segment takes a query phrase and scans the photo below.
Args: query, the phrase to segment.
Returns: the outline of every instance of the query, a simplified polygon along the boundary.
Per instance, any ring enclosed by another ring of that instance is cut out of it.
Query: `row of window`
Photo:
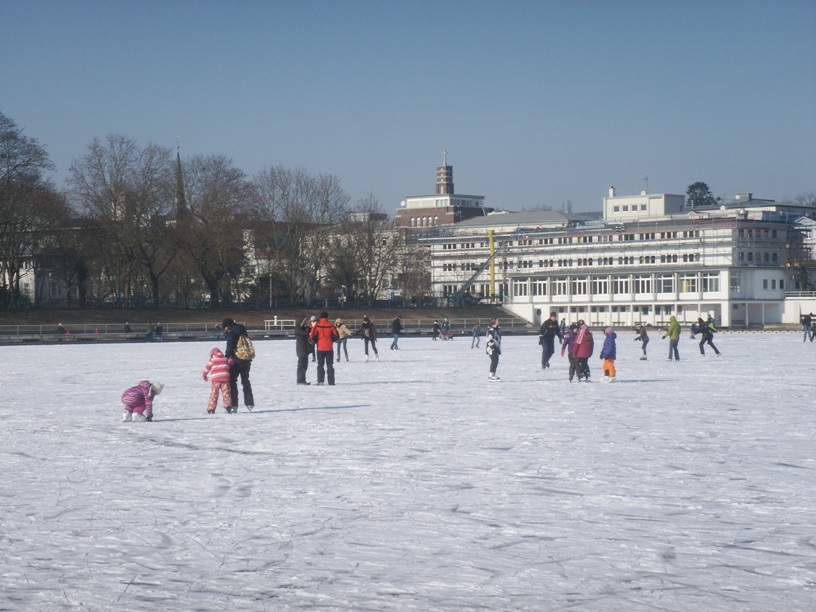
[[[524,297],[529,296],[590,296],[661,294],[710,292],[720,292],[720,278],[718,273],[688,273],[675,275],[641,276],[589,277],[585,278],[514,280],[512,286],[514,296]]]
[[[439,225],[439,219],[438,215],[433,217],[412,217],[410,220],[410,227],[430,227]]]

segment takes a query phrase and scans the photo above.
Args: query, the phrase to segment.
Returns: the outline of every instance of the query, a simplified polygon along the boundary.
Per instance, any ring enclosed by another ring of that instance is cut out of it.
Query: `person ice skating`
[[[124,326],[124,333],[126,334],[130,334],[131,332],[131,328],[129,322],[126,322]]]
[[[309,317],[304,317],[298,326],[294,329],[294,334],[296,342],[296,355],[298,360],[296,376],[296,383],[299,385],[310,385],[306,380],[306,374],[313,344],[310,338],[312,329]]]
[[[401,315],[397,315],[393,320],[391,324],[391,328],[393,339],[390,350],[400,350],[398,344],[399,338],[403,330],[403,326],[401,320]]]
[[[443,322],[440,327],[440,335],[444,340],[448,340],[452,339],[452,334],[450,330],[450,324],[448,318],[444,318]]]
[[[163,342],[163,325],[160,323],[158,323],[155,328],[154,332],[155,334],[155,338],[157,342]]]
[[[592,334],[587,325],[580,319],[574,346],[574,352],[577,363],[577,370],[578,382],[590,382],[590,378],[591,374],[589,364],[589,359],[592,355],[594,351],[594,339]]]
[[[65,327],[64,327],[62,323],[59,323],[57,329],[57,333],[61,335],[66,335],[67,331]]]
[[[549,318],[544,321],[541,326],[539,336],[539,343],[542,347],[541,369],[545,369],[550,367],[549,360],[555,352],[554,343],[556,336],[560,342],[563,340],[558,321],[556,312],[551,312]]]
[[[802,318],[802,325],[804,334],[803,338],[803,342],[807,341],[809,338],[811,342],[813,341],[812,330],[812,314],[805,314]]]
[[[333,324],[328,320],[328,312],[322,311],[316,324],[312,329],[311,334],[311,339],[316,348],[317,358],[317,385],[323,385],[326,377],[330,386],[335,385],[335,372],[333,364],[334,356],[334,343],[339,337],[337,330]]]
[[[678,346],[681,333],[681,328],[674,315],[672,315],[666,332],[662,337],[664,340],[667,336],[670,340],[669,347],[669,355],[668,360],[671,361],[673,360],[680,361]]]
[[[344,323],[342,319],[337,318],[334,324],[338,332],[337,351],[337,361],[339,364],[341,357],[341,347],[345,357],[345,361],[348,362],[349,360],[347,348],[347,342],[349,337],[351,337],[352,333]]]
[[[603,360],[604,382],[613,382],[616,377],[616,370],[615,366],[616,354],[616,334],[611,326],[604,329],[605,339],[601,350],[600,357]]]
[[[163,388],[162,384],[157,382],[153,383],[147,380],[143,380],[136,385],[126,390],[122,395],[121,400],[124,405],[123,421],[127,422],[132,421],[152,421],[153,415],[153,399],[160,394]]]
[[[486,335],[486,353],[490,358],[489,380],[494,381],[500,380],[496,373],[501,353],[501,336],[500,321],[498,317],[494,317],[488,327]]]
[[[647,360],[647,346],[649,342],[649,338],[645,326],[639,324],[635,328],[636,335],[634,339],[636,341],[641,341],[642,343],[641,350],[642,348],[642,354],[639,360]]]
[[[707,344],[714,350],[716,355],[720,355],[719,351],[713,343],[713,334],[716,330],[716,328],[712,328],[708,323],[704,322],[702,318],[698,318],[697,325],[698,332],[703,336],[699,344],[700,354],[705,355],[704,345]]]
[[[245,406],[251,412],[254,407],[254,398],[250,379],[251,359],[241,359],[236,356],[236,348],[240,337],[247,334],[247,329],[244,325],[237,323],[231,318],[224,318],[221,324],[226,340],[226,349],[224,353],[225,357],[233,359],[230,368],[230,391],[232,403],[229,413],[238,413],[238,379],[240,376]]]
[[[477,322],[474,326],[471,331],[472,335],[472,341],[471,348],[479,348],[480,343],[481,331],[481,325]]]
[[[440,326],[437,320],[434,320],[432,328],[432,340],[436,341],[438,339],[440,332]]]
[[[364,341],[364,361],[369,362],[369,343],[375,355],[375,359],[379,362],[378,350],[377,352],[376,344],[377,334],[375,325],[370,320],[368,316],[364,316],[362,322],[360,329],[356,333],[362,336]]]
[[[230,368],[229,361],[218,347],[210,349],[210,358],[202,373],[202,377],[204,381],[210,380],[211,384],[211,389],[206,410],[208,414],[214,414],[216,410],[219,394],[222,399],[222,404],[226,412],[231,412],[232,402],[230,384]]]
[[[563,358],[566,351],[569,365],[568,374],[568,378],[570,383],[572,382],[577,370],[578,363],[574,353],[574,349],[575,341],[577,337],[579,329],[577,324],[571,324],[562,337],[562,344],[560,353]]]

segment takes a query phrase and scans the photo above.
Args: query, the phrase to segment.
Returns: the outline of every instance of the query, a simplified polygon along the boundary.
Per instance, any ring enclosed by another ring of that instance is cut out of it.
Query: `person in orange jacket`
[[[318,320],[311,332],[311,338],[316,348],[317,360],[317,385],[323,385],[326,377],[330,386],[335,385],[335,378],[333,362],[334,358],[334,342],[338,341],[339,335],[336,328],[328,319],[329,315],[326,311],[321,312]]]

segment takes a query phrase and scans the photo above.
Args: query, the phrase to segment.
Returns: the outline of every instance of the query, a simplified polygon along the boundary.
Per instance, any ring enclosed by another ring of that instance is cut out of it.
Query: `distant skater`
[[[719,356],[720,352],[713,343],[713,334],[715,330],[701,318],[698,318],[697,325],[697,331],[703,336],[699,343],[700,354],[705,355],[704,345],[707,344],[714,350],[715,354]]]
[[[348,362],[349,360],[347,348],[347,342],[349,337],[351,337],[352,333],[341,318],[336,318],[334,325],[338,332],[337,349],[337,361],[339,364],[341,357],[341,348],[345,357],[345,361]]]
[[[804,334],[803,341],[804,342],[810,339],[811,343],[813,341],[812,328],[812,314],[805,314],[802,318],[802,325]]]
[[[636,341],[641,341],[642,343],[641,350],[642,348],[642,354],[639,360],[647,360],[647,346],[649,342],[649,339],[646,328],[642,325],[638,324],[635,328],[636,335],[634,339]]]
[[[587,325],[581,319],[574,346],[574,351],[577,362],[577,368],[578,382],[590,382],[590,378],[591,374],[589,364],[589,359],[592,355],[594,351],[594,339],[592,334]]]
[[[671,315],[669,325],[665,333],[662,337],[664,340],[667,336],[670,340],[668,361],[672,361],[673,360],[680,361],[678,346],[681,333],[681,328],[674,315]]]
[[[392,331],[393,340],[389,350],[400,350],[398,344],[400,336],[403,330],[403,326],[401,320],[401,315],[397,315],[393,320],[391,325]]]
[[[579,329],[577,324],[571,324],[563,335],[562,344],[560,353],[562,357],[567,354],[569,364],[568,377],[570,384],[572,381],[577,371],[578,363],[574,353],[574,348]]]
[[[490,358],[489,380],[494,381],[500,380],[496,373],[501,353],[501,339],[500,320],[496,316],[491,322],[488,328],[486,336],[486,353]]]
[[[472,341],[471,348],[479,348],[480,344],[481,330],[481,325],[477,322],[474,326],[471,331],[472,335]]]
[[[599,357],[603,360],[604,382],[613,382],[616,377],[616,370],[615,366],[616,354],[616,334],[611,326],[604,329],[605,340]]]
[[[374,353],[376,361],[379,361],[379,355],[376,347],[377,333],[376,327],[370,320],[368,316],[364,316],[362,322],[360,329],[356,333],[359,335],[363,336],[364,344],[364,361],[369,362],[369,344]]]
[[[295,328],[294,333],[296,344],[297,367],[296,374],[296,384],[301,385],[309,385],[306,379],[306,375],[313,344],[310,338],[312,328],[308,317],[304,317],[297,328]]]
[[[337,330],[333,324],[328,320],[329,316],[327,312],[322,311],[316,324],[312,329],[311,334],[311,339],[316,348],[317,360],[317,385],[323,385],[326,378],[330,386],[335,385],[335,372],[333,363],[334,359],[334,343],[339,337]]]
[[[211,380],[211,389],[206,410],[208,414],[214,414],[216,410],[219,394],[222,399],[222,404],[226,412],[230,412],[232,404],[230,385],[230,368],[229,361],[218,347],[210,349],[210,358],[202,373],[202,377],[204,381]]]
[[[555,352],[554,344],[556,336],[560,342],[563,340],[558,321],[556,312],[551,312],[549,318],[542,323],[539,335],[539,343],[542,347],[541,368],[544,369],[550,367],[549,360]]]

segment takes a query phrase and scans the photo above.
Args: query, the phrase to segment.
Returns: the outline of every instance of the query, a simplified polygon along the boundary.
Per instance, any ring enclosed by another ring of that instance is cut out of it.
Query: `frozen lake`
[[[505,336],[498,382],[487,382],[488,358],[465,337],[449,342],[415,338],[401,340],[401,352],[389,352],[390,337],[379,340],[381,362],[362,362],[362,341],[349,340],[351,362],[338,364],[336,387],[295,386],[295,341],[259,341],[252,373],[256,412],[204,414],[210,385],[199,377],[213,343],[27,346],[2,346],[2,383],[10,396],[0,434],[0,456],[4,470],[0,492],[0,610],[548,610],[651,611],[728,610],[807,611],[816,607],[816,346],[791,333],[718,333],[714,340],[724,355],[699,357],[696,342],[683,335],[680,363],[666,361],[668,342],[652,331],[648,361],[639,361],[640,346],[627,331],[618,335],[618,382],[601,384],[598,335],[591,384],[568,383],[566,358],[554,357],[552,368],[542,372],[537,338]],[[121,423],[120,394],[143,378],[164,383],[152,423]]]

